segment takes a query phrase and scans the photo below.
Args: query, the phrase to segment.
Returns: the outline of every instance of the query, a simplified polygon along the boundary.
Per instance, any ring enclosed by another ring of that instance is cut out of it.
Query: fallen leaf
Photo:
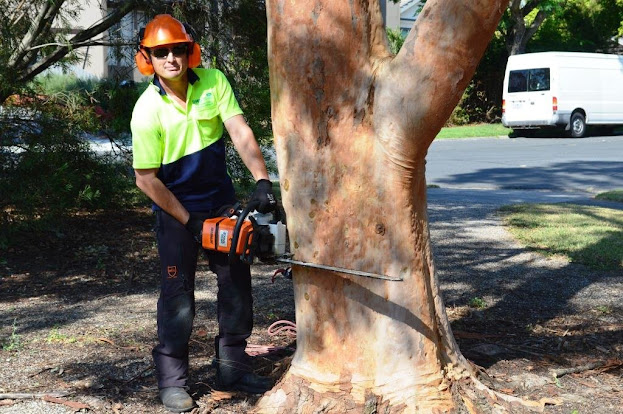
[[[128,347],[120,346],[116,344],[112,341],[106,338],[100,337],[96,339],[98,340],[107,343],[117,348],[121,349],[134,351],[138,351],[138,348],[136,347]]]
[[[223,391],[213,390],[210,395],[210,399],[217,401],[227,400],[233,398],[236,394],[235,392]]]

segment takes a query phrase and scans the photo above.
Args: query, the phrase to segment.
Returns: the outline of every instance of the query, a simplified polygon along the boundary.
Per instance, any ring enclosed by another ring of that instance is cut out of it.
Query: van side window
[[[550,89],[550,68],[541,68],[539,69],[533,69],[529,71],[528,91],[542,91]]]
[[[520,70],[510,71],[509,78],[508,91],[509,93],[516,92],[539,91],[550,90],[550,68],[537,68],[539,69]]]
[[[508,88],[508,92],[523,92],[527,91],[527,84],[528,70],[516,70],[510,72]]]

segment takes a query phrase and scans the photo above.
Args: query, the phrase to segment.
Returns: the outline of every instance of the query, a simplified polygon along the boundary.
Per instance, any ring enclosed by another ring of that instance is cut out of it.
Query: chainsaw
[[[292,254],[286,254],[286,225],[279,220],[274,218],[271,213],[264,214],[254,211],[259,203],[249,203],[242,211],[239,204],[227,208],[224,214],[218,217],[206,219],[203,224],[202,245],[204,249],[228,253],[230,263],[240,260],[251,265],[256,258],[263,262],[277,262],[326,270],[362,277],[392,281],[403,281],[402,276],[397,277],[346,268],[295,260]],[[290,273],[290,269],[279,269]]]
[[[230,264],[239,259],[245,263],[252,264],[255,258],[266,261],[285,254],[286,238],[286,226],[279,219],[274,217],[272,213],[262,214],[255,210],[259,203],[251,202],[242,210],[239,204],[228,208],[222,216],[206,219],[203,224],[202,247],[205,249],[228,253]]]

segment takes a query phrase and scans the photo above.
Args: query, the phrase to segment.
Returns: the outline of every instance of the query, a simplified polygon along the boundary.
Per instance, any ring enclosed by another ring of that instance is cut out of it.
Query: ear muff
[[[143,50],[141,46],[145,33],[145,29],[144,27],[139,30],[137,38],[137,51],[135,55],[135,60],[137,68],[142,75],[147,76],[152,76],[155,72],[151,61],[147,55],[146,51]]]
[[[188,54],[189,61],[188,59],[188,64],[190,68],[195,68],[201,64],[201,51],[200,47],[198,43],[196,43],[197,36],[196,32],[192,26],[187,23],[183,23],[183,26],[187,34],[191,37],[193,41],[190,45],[189,56]]]
[[[153,66],[145,51],[139,48],[135,55],[135,61],[138,69],[141,74],[145,76],[149,76],[155,73]]]
[[[191,51],[189,52],[188,59],[188,65],[191,69],[192,68],[198,67],[201,63],[201,50],[199,44],[193,42]]]

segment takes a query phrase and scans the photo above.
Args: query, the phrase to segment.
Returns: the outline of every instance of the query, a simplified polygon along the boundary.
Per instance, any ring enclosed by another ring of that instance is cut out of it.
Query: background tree
[[[33,0],[28,2],[19,0],[0,0],[0,103],[4,102],[8,97],[48,68],[64,60],[66,62],[76,55],[71,53],[81,47],[104,44],[102,40],[93,40],[99,35],[105,32],[130,11],[139,6],[139,0],[121,1],[111,12],[100,21],[74,34],[71,30],[71,26],[84,6],[83,2],[72,0]]]
[[[564,51],[587,52],[616,53],[620,47],[618,42],[623,26],[623,0],[568,0],[565,7],[557,10],[547,19],[543,23],[529,43],[529,51],[533,52],[555,50]]]
[[[461,1],[457,0],[429,0],[396,57],[390,53],[377,0],[319,0],[315,2],[272,0],[268,2],[269,61],[273,122],[283,201],[288,218],[290,242],[296,260],[375,274],[377,278],[358,277],[339,271],[322,270],[297,265],[293,266],[297,329],[297,349],[289,370],[277,386],[259,401],[259,412],[449,412],[459,409],[452,393],[459,385],[482,386],[468,362],[462,357],[452,335],[437,282],[429,240],[426,201],[425,159],[427,150],[466,88],[507,4],[502,0]],[[377,276],[402,280],[388,282]]]
[[[509,6],[500,25],[500,30],[505,38],[508,55],[512,55],[525,53],[527,43],[530,39],[537,31],[546,18],[556,11],[560,11],[566,0],[510,0]]]

